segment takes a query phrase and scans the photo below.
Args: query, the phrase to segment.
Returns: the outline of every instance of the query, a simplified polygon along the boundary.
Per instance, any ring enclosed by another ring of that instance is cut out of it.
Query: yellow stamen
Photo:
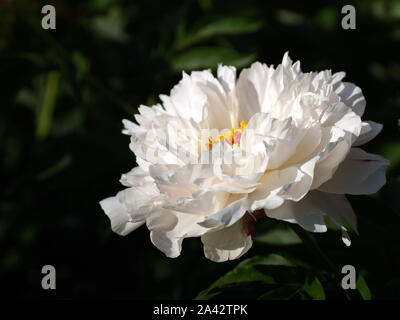
[[[233,147],[234,143],[238,146],[239,146],[241,135],[244,129],[247,125],[246,121],[241,121],[240,123],[240,127],[233,128],[227,131],[222,135],[217,136],[217,138],[213,140],[210,136],[208,142],[208,150],[212,151],[213,144],[216,144],[220,142],[218,141],[224,141],[228,143]]]

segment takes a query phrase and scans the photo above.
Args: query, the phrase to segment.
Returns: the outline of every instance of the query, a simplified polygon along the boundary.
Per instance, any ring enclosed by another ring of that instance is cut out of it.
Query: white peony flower
[[[176,257],[180,254],[183,239],[187,237],[201,237],[206,257],[217,262],[239,258],[251,248],[254,229],[253,222],[263,216],[295,223],[311,232],[325,232],[327,228],[324,221],[324,215],[342,231],[344,244],[350,245],[350,240],[342,221],[344,217],[357,232],[356,217],[344,194],[373,194],[385,184],[385,170],[389,162],[380,156],[365,152],[358,147],[372,139],[382,130],[382,125],[369,121],[361,121],[366,102],[360,88],[342,80],[346,75],[342,72],[331,74],[330,70],[318,72],[302,73],[299,62],[293,63],[285,53],[282,63],[275,68],[258,62],[241,72],[236,81],[236,68],[219,65],[217,78],[210,71],[192,72],[190,76],[183,72],[183,79],[171,90],[170,96],[160,95],[162,103],[151,107],[141,106],[135,118],[138,124],[124,120],[124,133],[131,136],[130,148],[136,156],[138,166],[122,176],[121,183],[127,188],[116,195],[99,202],[110,219],[112,230],[124,236],[145,223],[149,230],[152,243],[169,257]]]

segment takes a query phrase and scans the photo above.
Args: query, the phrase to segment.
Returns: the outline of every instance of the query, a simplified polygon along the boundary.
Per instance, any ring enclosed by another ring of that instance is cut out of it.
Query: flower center
[[[224,141],[232,146],[232,148],[235,143],[238,147],[239,145],[242,133],[247,124],[245,121],[241,121],[240,126],[240,127],[233,128],[227,131],[222,135],[217,136],[214,140],[212,137],[209,137],[208,144],[208,150],[212,150],[214,144],[220,143],[218,142],[220,141]]]

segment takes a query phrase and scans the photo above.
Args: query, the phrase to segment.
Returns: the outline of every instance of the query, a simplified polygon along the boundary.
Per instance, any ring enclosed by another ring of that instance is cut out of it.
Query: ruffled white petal
[[[350,224],[355,231],[357,231],[357,223],[355,214],[346,198],[342,195],[338,195],[317,191],[311,191],[301,200],[297,202],[291,201],[287,201],[280,207],[274,210],[266,210],[267,216],[273,218],[298,224],[306,230],[314,232],[325,232],[327,229],[323,217],[326,216],[342,231],[346,231],[341,218],[345,218]],[[346,232],[347,236],[343,238],[345,239],[349,238]]]
[[[212,215],[203,221],[198,224],[202,226],[208,228],[221,227],[219,226],[229,227],[240,219],[246,212],[249,208],[246,196],[236,194],[230,196],[227,200],[227,205],[221,210]]]
[[[179,256],[184,238],[189,237],[198,237],[210,230],[199,225],[198,222],[204,218],[200,215],[178,212],[172,210],[162,209],[157,209],[150,213],[146,220],[147,228],[151,231],[150,236],[152,243],[169,257],[175,257]]]
[[[345,82],[339,82],[334,85],[335,92],[339,95],[341,99],[347,106],[351,107],[354,112],[361,117],[365,111],[366,101],[363,95],[362,90],[353,83]]]
[[[284,120],[274,119],[269,113],[256,113],[250,120],[243,134],[243,147],[247,150],[251,148],[257,141],[254,137],[256,137],[265,144],[268,151],[268,169],[271,170],[278,168],[290,158],[296,151],[297,146],[307,131],[301,129],[296,126],[292,118],[288,118]]]
[[[218,79],[223,87],[224,87],[225,92],[231,92],[235,89],[236,83],[236,68],[232,66],[227,66],[219,65],[218,68],[217,72],[218,76]]]
[[[306,195],[309,190],[313,180],[313,174],[315,165],[319,157],[315,157],[304,164],[295,166],[291,166],[284,169],[267,172],[260,180],[261,185],[252,193],[249,195],[249,199],[251,211],[255,211],[261,209],[265,209],[267,210],[274,209],[282,205],[285,200],[293,200],[297,201]]]
[[[137,222],[131,222],[131,218],[129,214],[125,205],[119,201],[117,197],[110,197],[101,201],[100,204],[105,213],[109,218],[111,223],[111,227],[114,232],[120,235],[124,236],[135,230],[139,227],[144,224],[144,220]]]
[[[359,136],[357,140],[353,143],[353,147],[360,146],[370,141],[376,137],[381,131],[383,127],[383,125],[372,121],[366,121],[361,124],[361,131]]]
[[[202,91],[196,84],[190,76],[183,72],[183,76],[181,81],[171,90],[170,97],[166,96],[160,96],[161,101],[162,100],[167,111],[170,111],[170,113],[175,113],[179,116],[186,119],[192,118],[194,121],[199,122],[202,120],[203,111],[207,98],[205,94]]]
[[[167,232],[157,231],[151,231],[150,234],[150,238],[154,246],[155,246],[161,251],[168,257],[171,258],[175,258],[179,256],[181,252],[182,246],[183,238],[170,237]]]
[[[308,196],[307,196],[298,202],[291,201],[287,201],[281,206],[276,209],[272,210],[265,210],[268,217],[289,222],[291,223],[295,223],[299,225],[306,230],[313,232],[326,232],[327,230],[323,217],[324,213],[317,207],[311,202]]]
[[[250,68],[242,70],[239,77],[237,84],[237,93],[240,107],[239,112],[239,119],[248,122],[253,115],[257,113],[262,111],[262,106],[264,99],[265,92],[267,84],[268,74],[268,68],[264,65],[257,62],[252,64]]]
[[[222,262],[239,258],[251,248],[252,244],[252,240],[251,236],[246,234],[243,228],[243,223],[241,219],[229,227],[219,230],[206,233],[201,238],[204,248],[204,253],[207,258],[215,262]]]
[[[146,217],[156,204],[159,196],[159,192],[152,178],[140,168],[138,167],[131,170],[129,173],[122,175],[121,180],[122,184],[130,187],[122,191],[121,191],[114,197],[107,198],[100,202],[102,208],[111,221],[112,230],[121,235],[125,235],[134,230],[145,222]]]
[[[385,172],[386,168],[389,164],[389,161],[378,155],[368,153],[358,148],[352,148],[348,156],[340,165],[332,178],[320,186],[318,189],[325,192],[341,194],[351,194],[355,195],[366,194],[371,194],[377,192],[386,182]]]

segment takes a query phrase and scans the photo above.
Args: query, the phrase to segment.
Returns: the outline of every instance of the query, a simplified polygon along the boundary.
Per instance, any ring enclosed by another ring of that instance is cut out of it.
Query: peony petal
[[[215,78],[210,71],[210,70],[206,70],[201,72],[191,72],[191,78],[201,90],[205,95],[207,100],[205,106],[205,115],[207,115],[202,118],[206,118],[210,129],[216,129],[223,130],[221,129],[231,128],[231,122],[228,98],[224,88],[220,82]]]
[[[247,197],[240,194],[231,195],[227,202],[228,203],[223,209],[212,215],[203,221],[199,223],[199,225],[208,228],[213,228],[221,226],[228,227],[232,225],[240,219],[241,219],[248,209]]]
[[[169,231],[174,229],[178,223],[178,217],[172,211],[161,208],[158,208],[154,210],[147,216],[146,221],[146,225],[149,230],[158,231]]]
[[[268,153],[269,158],[268,161],[268,169],[271,170],[278,168],[292,156],[295,154],[297,146],[306,133],[306,130],[299,129],[295,124],[292,118],[288,118],[284,120],[280,120],[273,118],[267,113],[256,113],[250,120],[247,126],[244,130],[242,137],[246,151],[249,149],[245,143],[254,143],[252,137],[257,136],[267,145],[269,150]]]
[[[239,112],[239,117],[240,121],[248,122],[251,117],[262,110],[262,105],[264,101],[264,96],[267,85],[268,72],[268,68],[264,65],[258,62],[252,64],[250,68],[243,69],[239,76],[237,84],[237,93],[240,107]]]
[[[325,214],[310,201],[308,196],[307,196],[298,202],[290,201],[285,201],[285,203],[279,207],[273,210],[266,210],[266,214],[268,217],[289,222],[298,224],[303,228],[308,231],[315,232],[326,232],[327,230],[323,217]]]
[[[342,226],[341,228],[342,234],[342,240],[346,246],[350,246],[351,244],[351,240],[349,234],[348,234],[346,229]]]
[[[203,114],[203,110],[205,106],[206,100],[206,96],[196,84],[189,75],[183,72],[183,76],[181,81],[171,90],[170,97],[161,94],[160,98],[167,111],[171,113],[175,113],[179,116],[185,119],[189,119],[191,118],[197,123],[201,121]]]
[[[319,159],[315,167],[312,186],[311,185],[311,189],[316,189],[322,184],[331,178],[341,162],[345,159],[350,149],[350,144],[345,138],[346,134],[343,130],[337,127],[332,127],[330,128],[323,128],[322,133],[322,141],[319,147],[314,153],[319,157]]]
[[[179,256],[183,239],[187,237],[198,237],[211,229],[205,228],[198,224],[199,221],[203,220],[203,216],[199,215],[185,213],[159,208],[149,214],[146,220],[147,227],[151,232],[151,241],[157,248],[165,253],[169,257],[175,257]]]
[[[111,227],[114,232],[120,235],[125,236],[139,227],[144,224],[144,220],[137,222],[131,222],[131,218],[129,213],[127,211],[126,207],[115,197],[111,197],[105,199],[100,202],[101,207],[105,213],[109,218],[111,223]]]
[[[218,76],[218,79],[224,88],[225,92],[230,92],[234,90],[236,83],[236,68],[232,66],[227,66],[219,65],[218,68],[217,72]]]
[[[223,208],[227,202],[227,199],[229,199],[229,193],[223,192],[204,192],[200,191],[190,196],[180,198],[175,204],[165,206],[166,208],[181,212],[195,214],[199,215],[201,217],[214,214]]]
[[[357,115],[361,117],[365,111],[366,102],[361,89],[352,83],[344,82],[340,82],[333,85],[336,92],[340,97],[343,102],[354,111]]]
[[[288,159],[287,163],[284,165],[295,164],[305,160],[316,150],[318,146],[321,142],[322,136],[322,131],[320,125],[314,123],[307,129],[306,133],[302,139],[301,139],[296,148],[296,151],[292,157]]]
[[[251,153],[243,150],[235,145],[233,148],[224,143],[224,144],[219,147],[223,150],[220,157],[217,156],[213,157],[213,174],[220,180],[235,187],[244,188],[252,188],[256,186],[260,177],[261,177],[267,168],[268,160],[267,147],[262,141],[260,146],[255,146]]]
[[[170,258],[175,258],[179,256],[182,248],[182,243],[183,239],[181,238],[168,237],[167,233],[158,231],[151,231],[150,234],[150,238],[154,246],[156,246],[160,251],[164,252],[165,255]]]
[[[383,125],[372,121],[367,121],[362,123],[361,131],[359,136],[357,140],[353,143],[353,147],[358,146],[360,146],[370,141],[376,137],[381,131],[383,127]]]
[[[307,194],[312,184],[315,166],[320,156],[316,156],[303,164],[291,166],[283,169],[274,170],[266,172],[260,180],[260,184],[255,191],[249,194],[248,200],[251,204],[250,208],[252,212],[259,209],[274,209],[278,207],[286,200],[293,200],[298,201]]]
[[[300,226],[309,231],[316,232],[325,232],[327,229],[322,216],[327,216],[336,226],[343,230],[342,218],[345,218],[349,222],[353,229],[357,232],[357,223],[355,214],[345,196],[326,193],[318,191],[311,191],[304,198],[297,202],[291,201],[287,201],[280,207],[274,210],[266,210],[267,216],[273,218],[299,224]]]
[[[351,110],[348,106],[341,102],[339,102],[328,107],[322,116],[321,121],[321,125],[325,127],[334,126],[341,129],[345,132],[350,134],[345,136],[345,137],[349,142],[351,144],[356,140],[360,133],[361,127],[361,120],[359,116]]]
[[[231,226],[217,231],[208,232],[201,237],[202,242],[204,246],[204,253],[207,258],[215,262],[222,262],[239,258],[251,248],[252,244],[252,240],[251,236],[246,234],[243,228],[243,223],[241,219]]]
[[[287,191],[283,194],[280,194],[284,199],[298,201],[305,196],[310,189],[314,179],[314,175],[315,167],[320,156],[315,156],[315,157],[306,162],[302,164],[297,166],[298,170],[302,173],[300,181],[294,183],[292,187]]]
[[[370,154],[358,148],[352,148],[348,156],[340,165],[332,178],[320,186],[318,189],[325,192],[341,194],[352,194],[356,195],[365,194],[371,194],[376,192],[386,183],[385,172],[387,166],[389,165],[389,161],[378,155]]]
[[[340,83],[343,79],[344,77],[345,79],[346,73],[344,72],[338,72],[334,74],[333,74],[331,78],[328,82],[330,84],[336,88]]]
[[[358,233],[357,223],[357,219],[351,206],[349,202],[344,195],[333,194],[317,191],[313,191],[309,196],[310,201],[317,207],[326,214],[326,215],[339,229],[343,231],[347,231],[343,224],[342,218],[345,218],[349,223],[355,232]],[[345,235],[342,236],[346,239]]]
[[[145,187],[150,188],[150,186],[154,185],[154,181],[147,171],[143,170],[144,169],[140,167],[136,167],[127,173],[122,175],[120,180],[121,184],[127,187]]]
[[[249,195],[249,201],[251,204],[251,212],[260,209],[274,209],[282,204],[284,200],[282,196],[292,188],[294,184],[300,181],[304,175],[297,167],[293,166],[293,167],[286,168],[281,170],[275,170],[268,172],[264,175],[260,181],[261,185],[254,192]]]
[[[127,135],[131,135],[139,133],[143,133],[147,130],[145,128],[134,123],[128,120],[124,119],[125,120],[122,120],[124,127],[124,128],[122,131],[122,133]]]

